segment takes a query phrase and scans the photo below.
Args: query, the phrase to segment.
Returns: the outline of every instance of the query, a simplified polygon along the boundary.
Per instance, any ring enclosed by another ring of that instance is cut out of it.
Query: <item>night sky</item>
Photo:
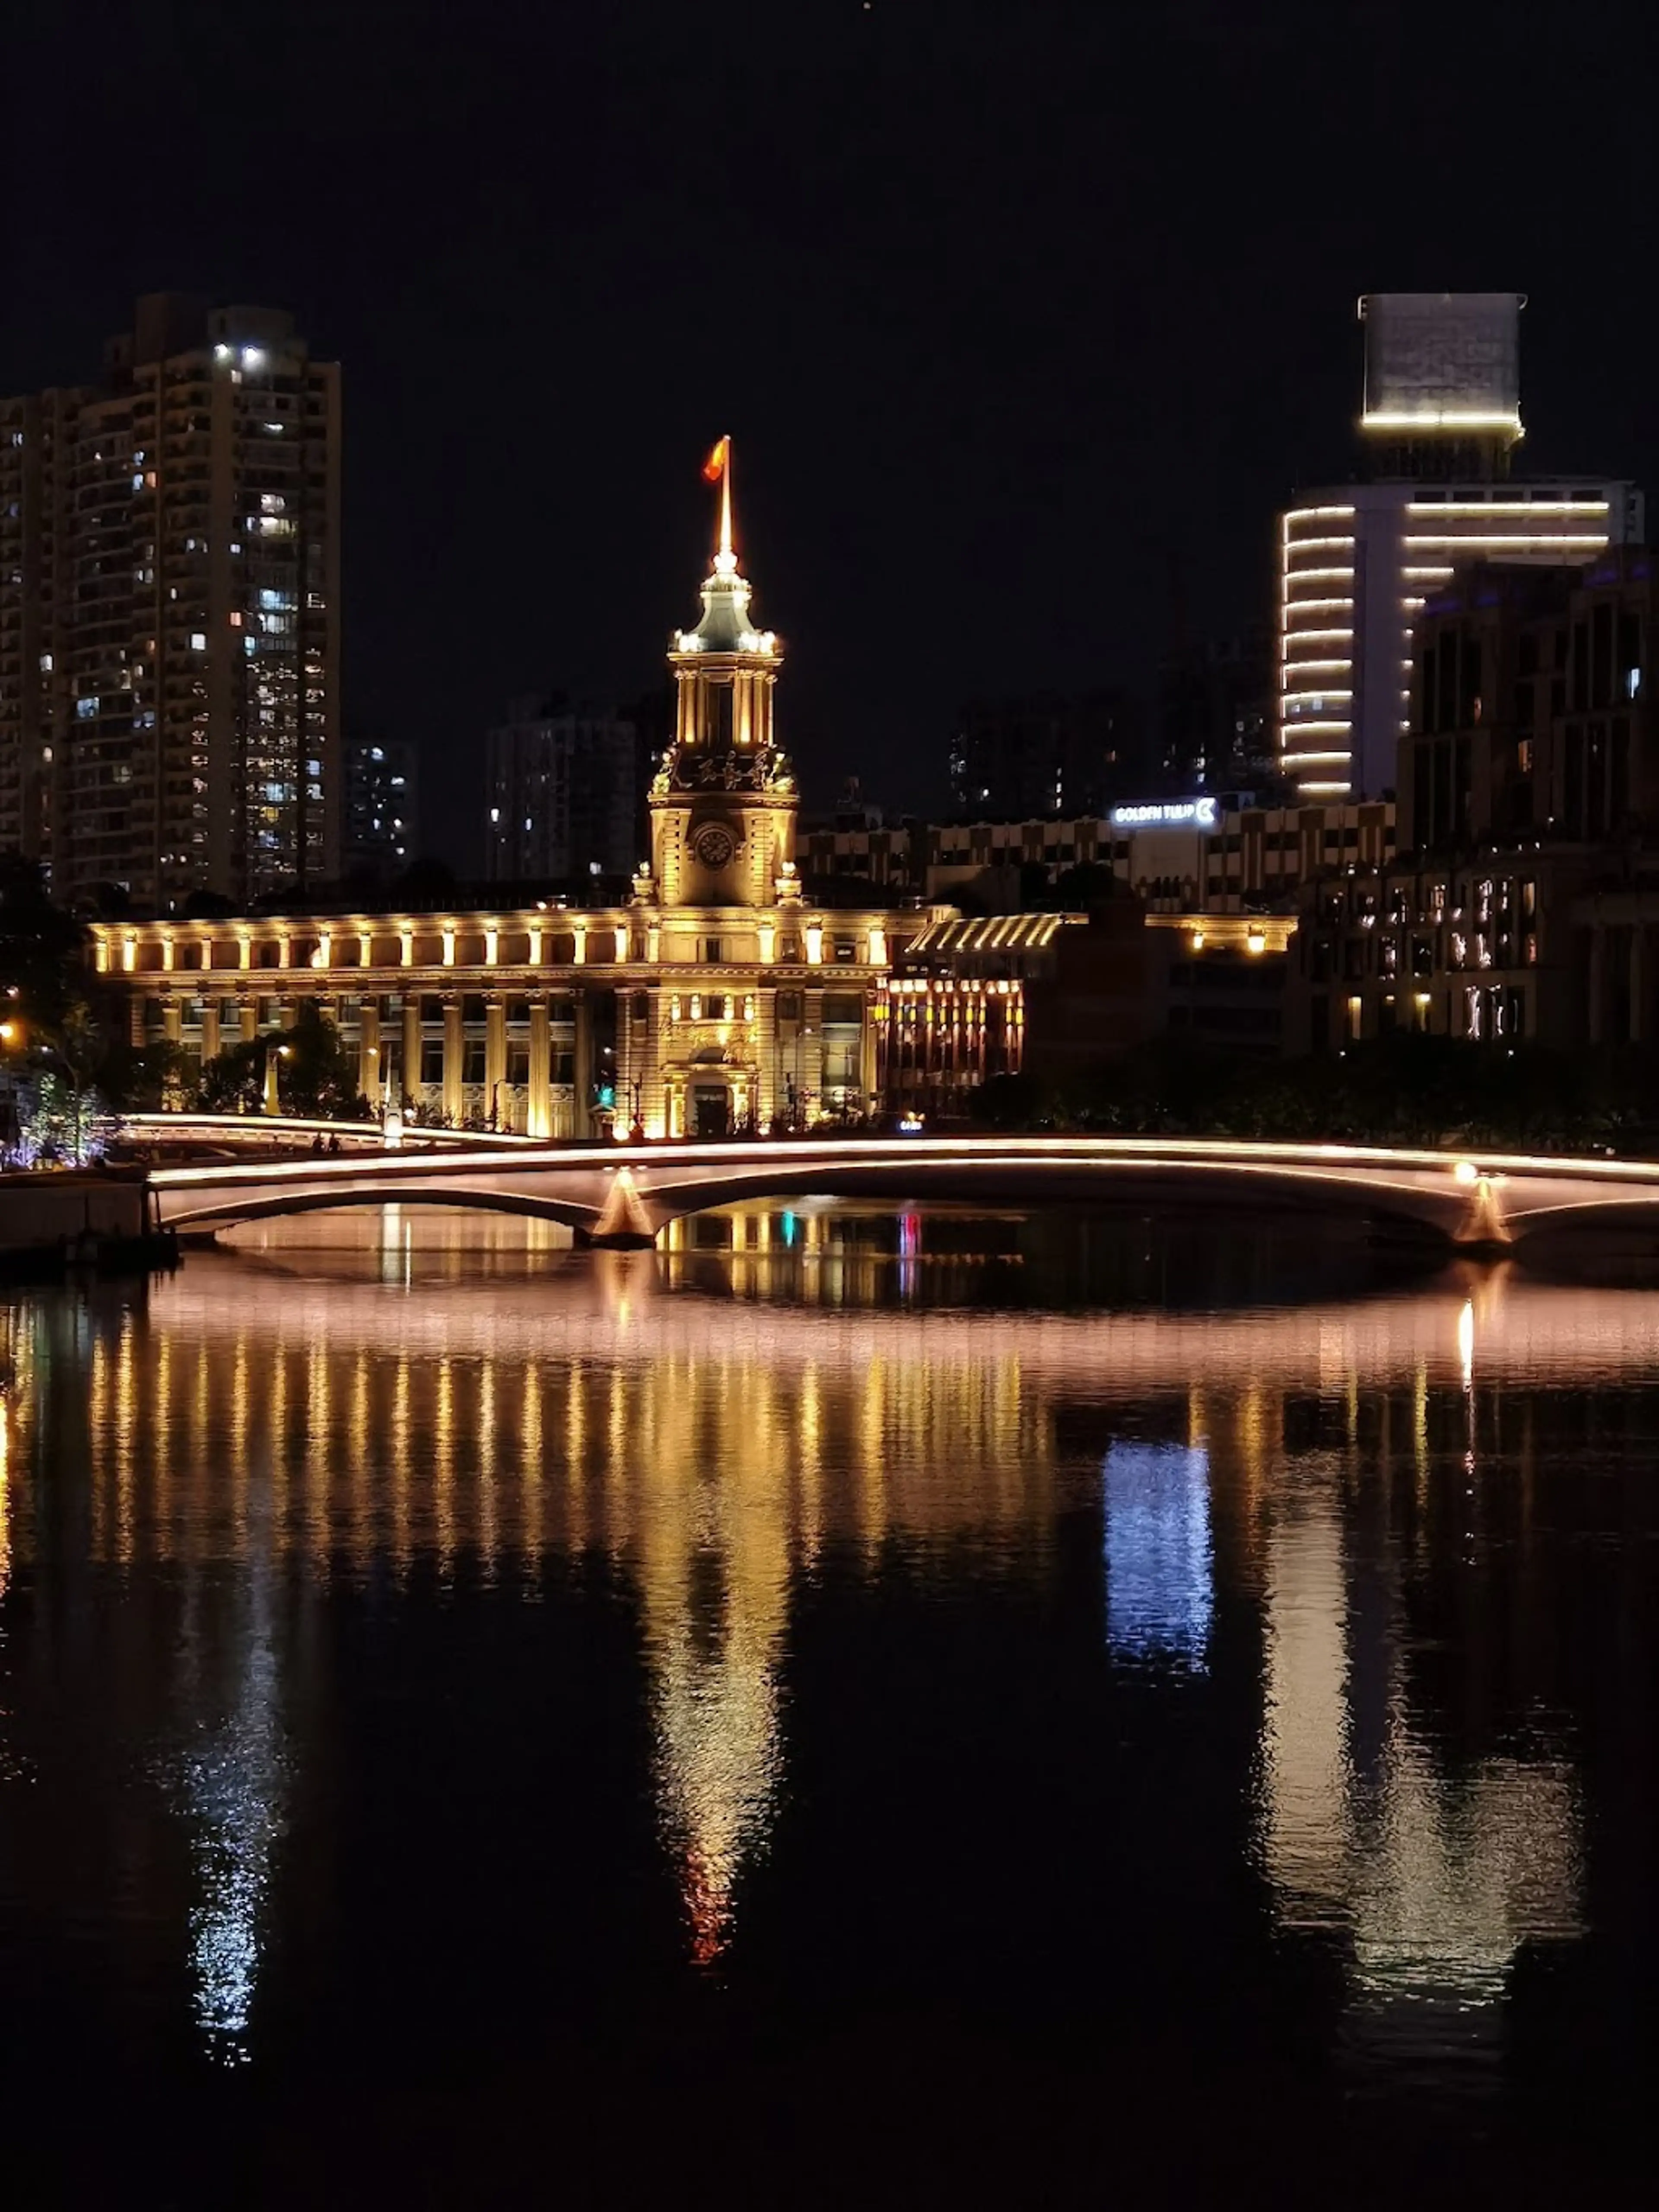
[[[938,805],[955,708],[975,692],[1122,681],[1146,690],[1180,600],[1188,635],[1229,630],[1268,610],[1271,514],[1293,483],[1344,471],[1360,382],[1354,297],[1364,289],[1521,289],[1526,465],[1626,472],[1656,489],[1654,48],[1645,6],[1194,1],[1128,8],[1060,0],[610,0],[606,5],[309,0],[92,9],[74,0],[14,0],[7,13],[0,389],[87,377],[139,290],[174,288],[291,307],[318,353],[344,363],[347,728],[414,732],[422,747],[428,845],[466,867],[478,858],[483,732],[513,693],[552,687],[625,698],[656,680],[670,628],[693,618],[710,519],[698,463],[718,433],[734,434],[741,539],[760,617],[789,643],[780,720],[813,801],[852,772],[890,803]]]

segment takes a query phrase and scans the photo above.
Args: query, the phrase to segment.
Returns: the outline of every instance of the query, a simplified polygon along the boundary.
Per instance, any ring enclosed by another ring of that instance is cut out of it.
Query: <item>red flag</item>
[[[706,481],[713,483],[720,481],[727,468],[729,457],[729,437],[722,436],[714,447],[703,465],[702,473]]]

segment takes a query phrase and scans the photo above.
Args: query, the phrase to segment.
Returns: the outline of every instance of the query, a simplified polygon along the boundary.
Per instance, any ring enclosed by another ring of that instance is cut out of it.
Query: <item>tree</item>
[[[356,1111],[359,1093],[356,1067],[335,1025],[314,1000],[305,1000],[297,1007],[293,1025],[279,1041],[288,1048],[280,1078],[283,1102],[289,1110],[303,1115],[349,1119]]]

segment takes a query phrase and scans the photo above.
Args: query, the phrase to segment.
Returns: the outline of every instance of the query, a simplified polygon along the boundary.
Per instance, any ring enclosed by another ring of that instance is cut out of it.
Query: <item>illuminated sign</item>
[[[1185,827],[1207,830],[1218,827],[1218,805],[1215,799],[1207,795],[1190,798],[1119,805],[1111,809],[1110,820],[1113,827]]]

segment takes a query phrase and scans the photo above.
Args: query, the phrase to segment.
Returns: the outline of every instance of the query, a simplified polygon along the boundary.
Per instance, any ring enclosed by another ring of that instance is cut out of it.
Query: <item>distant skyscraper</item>
[[[343,863],[348,872],[369,873],[382,880],[405,868],[419,852],[418,763],[415,744],[404,738],[348,741]]]
[[[1142,719],[1138,703],[1121,691],[1107,690],[1077,697],[1050,694],[972,703],[963,711],[951,752],[950,770],[953,803],[971,818],[1021,820],[1068,814],[1099,813],[1141,776]]]
[[[1181,793],[1267,789],[1279,776],[1273,725],[1273,641],[1264,623],[1239,636],[1206,642],[1166,657],[1159,673],[1158,734],[1164,778]]]
[[[1376,795],[1394,784],[1398,740],[1408,720],[1413,621],[1426,596],[1448,580],[1460,560],[1586,562],[1607,544],[1641,538],[1644,503],[1628,483],[1572,476],[1532,483],[1512,477],[1512,455],[1523,434],[1519,410],[1518,321],[1522,295],[1375,295],[1358,303],[1365,331],[1365,388],[1359,428],[1364,481],[1303,494],[1280,518],[1276,737],[1283,769],[1306,801]]]
[[[572,706],[562,697],[544,700],[533,696],[513,702],[507,723],[488,733],[489,809],[485,872],[490,881],[572,881],[586,876],[628,877],[641,861],[639,745],[635,723],[605,708]]]
[[[319,886],[339,871],[341,781],[337,747],[339,396],[338,367],[313,362],[287,313],[156,294],[138,301],[134,331],[108,343],[100,382],[0,403],[0,841],[41,860],[59,896],[106,881],[125,886],[137,905],[172,908],[201,889],[246,902],[278,889]]]

